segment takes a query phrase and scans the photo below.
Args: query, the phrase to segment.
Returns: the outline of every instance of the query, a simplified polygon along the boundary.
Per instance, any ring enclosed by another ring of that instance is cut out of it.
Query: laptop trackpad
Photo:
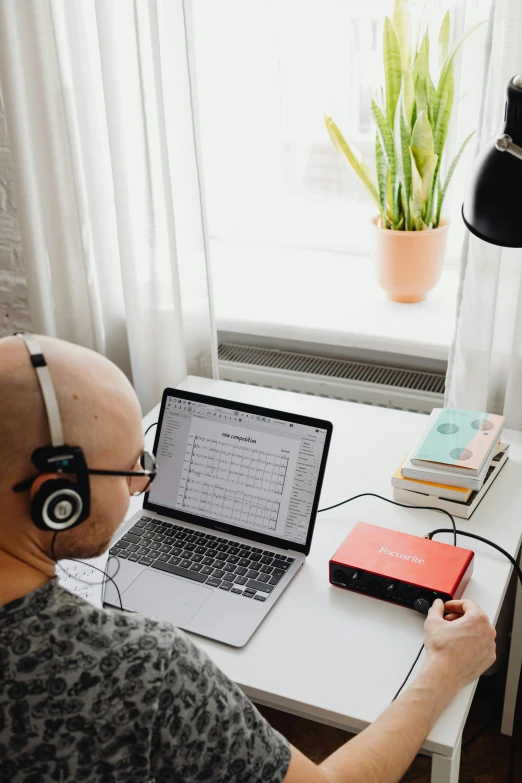
[[[123,594],[123,601],[125,609],[130,609],[159,618],[168,620],[179,625],[187,625],[199,609],[208,599],[212,595],[213,590],[187,581],[152,571],[147,570],[142,572]]]

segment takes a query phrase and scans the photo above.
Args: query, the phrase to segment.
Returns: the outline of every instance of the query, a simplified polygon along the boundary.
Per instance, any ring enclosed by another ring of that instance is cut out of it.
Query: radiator
[[[433,407],[442,407],[445,385],[445,373],[424,371],[396,366],[325,357],[318,355],[223,342],[218,347],[218,366],[220,379],[266,387],[415,412],[430,413]]]

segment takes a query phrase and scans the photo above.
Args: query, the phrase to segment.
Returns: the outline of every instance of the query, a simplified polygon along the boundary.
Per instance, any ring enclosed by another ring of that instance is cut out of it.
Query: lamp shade
[[[505,247],[522,247],[522,160],[518,157],[522,151],[522,76],[516,76],[508,82],[505,110],[503,132],[486,144],[479,153],[470,172],[466,187],[462,213],[465,224],[471,232],[486,242]]]

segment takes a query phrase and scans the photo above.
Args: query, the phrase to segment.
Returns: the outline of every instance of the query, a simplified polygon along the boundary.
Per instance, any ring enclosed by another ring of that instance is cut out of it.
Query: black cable
[[[145,431],[144,436],[145,437],[149,431],[151,429],[159,423],[156,421],[149,425]]]
[[[454,545],[457,546],[457,534],[478,540],[496,549],[510,561],[516,571],[522,586],[522,570],[514,558],[505,550],[493,542],[478,535],[463,531],[457,530],[453,516],[446,510],[428,506],[412,506],[394,501],[374,493],[362,493],[331,506],[319,509],[317,513],[321,513],[335,508],[362,497],[375,497],[391,504],[405,508],[436,511],[446,514],[452,522],[452,529],[437,529],[429,533],[426,538],[432,540],[434,536],[440,533],[446,533],[453,534]],[[522,672],[519,679],[514,719],[513,734],[516,727],[522,720]],[[117,592],[121,611],[123,611],[122,598],[118,587],[114,579],[107,572],[97,567],[79,560],[68,558],[73,561],[95,569],[104,575],[104,580],[109,579],[113,584]],[[392,701],[397,699],[409,679],[424,649],[423,643],[406,677],[394,697]],[[515,752],[516,744],[512,738],[511,745],[509,783],[514,783]],[[464,748],[469,745],[492,724],[488,724],[464,744]],[[55,551],[55,541],[58,531],[54,534],[51,544],[51,552],[53,560],[58,564]],[[93,584],[71,574],[60,565],[63,571],[69,576],[85,584]],[[150,429],[159,422],[153,422],[144,433],[145,436]],[[109,555],[108,562],[114,558]],[[114,576],[118,573],[120,565],[118,560],[118,570]]]
[[[112,559],[117,561],[118,567],[113,577],[105,570],[91,564],[75,558],[68,558],[71,562],[75,562],[98,571],[104,575],[103,581],[96,583],[82,579],[66,570],[59,562],[56,555],[55,546],[55,542],[59,531],[56,531],[51,541],[51,555],[53,560],[66,575],[75,580],[90,586],[104,585],[109,579],[115,587],[120,605],[120,611],[124,612],[121,595],[115,579],[120,569],[120,561],[113,556],[109,555],[107,562],[107,569]]]
[[[514,783],[515,762],[516,748],[517,745],[514,739],[514,734],[517,727],[522,728],[522,671],[520,672],[518,684],[513,725],[513,732],[511,740],[509,777],[508,779],[509,783]],[[522,587],[522,569],[511,555],[498,545],[478,535],[458,530],[458,534],[478,540],[494,548],[504,555],[512,564],[517,574]],[[427,538],[432,539],[433,536],[439,533],[446,533],[452,531],[445,529],[438,529],[428,534]]]
[[[459,530],[455,531],[460,535],[478,540],[494,548],[503,554],[511,563],[516,571],[522,586],[522,569],[514,558],[505,550],[497,544],[476,534],[471,533]],[[426,537],[431,540],[434,535],[441,533],[451,533],[452,531],[448,529],[438,529],[430,532]]]
[[[393,698],[392,702],[394,702],[400,694],[402,690],[406,684],[414,669],[424,649],[424,643],[423,643],[407,675],[402,684]]]
[[[331,510],[361,497],[375,497],[391,504],[405,508],[437,511],[446,514],[451,520],[453,528],[453,532],[454,540],[454,546],[458,545],[456,540],[457,531],[456,524],[453,516],[447,510],[426,506],[413,506],[405,504],[386,498],[375,493],[368,492],[357,495],[333,505],[325,508],[319,509],[317,513],[320,513]],[[402,684],[391,702],[395,701],[405,686],[415,667],[424,649],[424,642],[415,659],[415,660]]]
[[[55,546],[55,542],[59,531],[56,531],[51,541],[51,556],[54,561],[67,576],[89,586],[93,586],[104,585],[109,580],[114,586],[117,593],[121,611],[124,611],[121,594],[115,579],[120,569],[121,565],[119,560],[113,556],[109,555],[107,562],[107,570],[112,559],[116,560],[118,567],[113,577],[105,570],[91,564],[75,558],[66,558],[74,562],[78,563],[88,568],[92,568],[102,574],[104,578],[101,582],[93,582],[82,579],[66,570],[59,562],[56,555]],[[145,431],[144,438],[150,430],[159,423],[157,421],[150,424]]]
[[[444,514],[450,518],[453,527],[453,531],[454,541],[454,546],[458,545],[456,540],[457,531],[454,518],[447,510],[428,506],[413,506],[401,503],[379,495],[375,493],[367,492],[357,495],[325,508],[319,509],[317,513],[320,513],[334,509],[340,506],[362,497],[375,497],[391,504],[401,507],[410,509],[427,510],[436,511]]]
[[[502,554],[510,561],[516,572],[522,586],[522,570],[515,559],[505,550],[495,543],[476,534],[458,530],[453,516],[446,510],[428,506],[412,506],[394,501],[374,493],[362,493],[330,506],[319,509],[317,513],[331,510],[361,497],[375,497],[391,504],[406,508],[437,511],[445,514],[451,519],[452,529],[439,529],[432,531],[425,537],[432,540],[433,536],[442,533],[453,534],[453,545],[457,547],[457,534],[478,540],[494,548]],[[522,727],[522,671],[519,680],[515,705],[515,711],[513,725],[513,735],[517,726]],[[510,760],[509,783],[514,783],[515,757],[516,744],[512,736]],[[424,643],[416,657],[416,658],[405,679],[394,697],[394,702],[406,684],[417,663],[424,648]]]

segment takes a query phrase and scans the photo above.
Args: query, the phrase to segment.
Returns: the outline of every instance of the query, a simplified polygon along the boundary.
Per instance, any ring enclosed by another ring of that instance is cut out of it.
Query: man
[[[39,476],[27,492],[13,493],[12,487],[34,473],[31,452],[50,443],[49,427],[36,374],[23,341],[16,337],[0,339],[0,780],[29,783],[45,781],[221,781],[225,783],[391,783],[400,779],[440,715],[463,687],[475,679],[495,661],[495,632],[485,616],[471,601],[435,602],[425,625],[426,661],[416,681],[368,728],[317,767],[269,726],[243,693],[200,651],[195,641],[169,624],[136,614],[99,610],[57,586],[51,547],[52,533],[38,529],[30,517],[30,498],[51,475]],[[129,383],[116,367],[94,352],[57,340],[39,337],[55,388],[67,444],[82,446],[89,468],[123,472],[138,471],[143,444],[140,407]],[[103,552],[126,513],[129,495],[143,479],[116,475],[90,476],[91,508],[88,520],[56,536],[56,557],[87,558]]]

